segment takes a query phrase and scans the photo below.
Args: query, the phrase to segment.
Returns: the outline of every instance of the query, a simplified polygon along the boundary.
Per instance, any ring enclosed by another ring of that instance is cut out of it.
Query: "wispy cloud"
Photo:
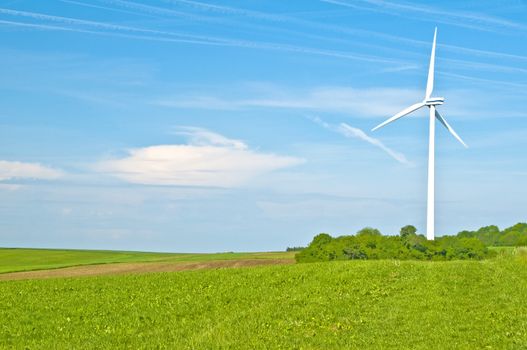
[[[0,20],[0,24],[44,30],[58,30],[138,40],[226,47],[237,47],[252,49],[300,53],[383,64],[388,68],[379,67],[381,72],[390,72],[419,68],[415,65],[400,59],[393,59],[386,56],[366,54],[355,52],[298,46],[274,42],[266,42],[211,36],[197,35],[188,33],[150,29],[40,13],[0,8],[0,14],[29,18],[38,22],[30,23],[6,20]],[[175,0],[170,2],[201,10],[227,14],[232,14],[261,19],[267,22],[293,24],[299,28],[294,34],[314,37],[301,29],[308,27],[358,37],[368,38],[368,41],[360,44],[371,48],[380,48],[396,52],[400,51],[408,55],[408,51],[372,44],[371,37],[390,41],[403,42],[410,45],[429,46],[429,42],[406,38],[390,34],[354,28],[347,26],[345,27],[310,21],[290,16],[273,14],[240,8],[223,6],[188,0]],[[160,14],[223,24],[227,23],[225,18],[199,16],[194,13],[121,0],[105,0],[106,3],[130,10],[135,14],[142,15]],[[525,69],[516,67],[511,64],[483,64],[469,60],[458,59],[449,61],[462,69],[478,67],[476,69],[496,72],[505,71],[525,73]],[[469,55],[493,57],[515,61],[526,61],[526,56],[460,47],[440,44],[439,46],[449,50]],[[269,31],[279,30],[291,32],[291,30],[274,25],[258,29]],[[353,6],[365,6],[341,1],[326,0],[332,3]],[[419,6],[415,7],[427,13],[435,13],[433,8]],[[326,37],[317,34],[316,39],[335,41],[336,37]],[[405,9],[411,5],[403,6],[399,4],[386,3],[382,6],[398,6]],[[63,0],[69,3],[81,5],[85,4],[77,1]],[[236,21],[232,23],[238,27],[247,23]],[[119,10],[119,8],[103,7],[108,10]],[[46,22],[60,23],[63,25],[52,25]]]
[[[125,158],[104,160],[95,165],[95,170],[115,176],[130,183],[152,185],[163,185],[221,187],[236,187],[247,183],[250,179],[263,174],[303,163],[303,159],[294,157],[263,153],[252,150],[242,141],[229,138],[205,129],[190,127],[183,127],[175,131],[180,134],[186,135],[189,139],[188,144],[168,145],[159,145],[129,150]]]
[[[101,0],[106,3],[119,6],[134,11],[130,13],[146,15],[157,15],[183,17],[189,18],[193,20],[202,20],[206,21],[217,22],[217,20],[213,18],[200,16],[195,14],[168,8],[144,4],[130,1],[122,0]]]
[[[18,17],[30,18],[34,20],[47,21],[69,25],[79,26],[81,28],[85,27],[114,31],[137,33],[152,35],[161,35],[171,37],[179,37],[184,39],[188,39],[221,42],[225,40],[218,38],[214,38],[170,31],[163,31],[115,24],[69,17],[46,14],[35,12],[16,10],[4,8],[0,8],[0,14]]]
[[[205,146],[210,145],[224,147],[231,147],[235,149],[244,150],[248,148],[248,147],[243,141],[234,139],[230,139],[224,136],[210,131],[205,129],[194,127],[178,127],[174,133],[179,135],[183,135],[188,137],[190,144],[200,146]]]
[[[165,1],[166,3],[177,5],[178,12],[170,8],[140,4],[135,2],[122,0],[101,0],[107,3],[125,8],[134,10],[135,14],[150,15],[155,14],[170,17],[187,17],[193,21],[199,21],[218,25],[223,28],[228,27],[234,28],[238,31],[247,32],[244,34],[249,34],[251,29],[256,33],[279,33],[280,38],[297,37],[302,37],[311,39],[334,42],[346,45],[349,41],[339,37],[308,33],[305,29],[305,26],[318,28],[319,27],[325,28],[325,25],[281,14],[268,13],[264,12],[235,7],[212,4],[194,1],[181,0]],[[208,16],[196,15],[194,10],[199,10],[203,12],[212,12],[213,16]],[[258,24],[253,21],[240,20],[240,16],[254,20],[260,20],[266,23]],[[369,42],[366,46],[373,47],[386,50],[386,47],[376,46]],[[295,29],[285,28],[289,24],[294,24]],[[191,12],[181,11],[186,8]],[[337,31],[342,33],[342,28]]]
[[[480,72],[485,71],[499,72],[508,73],[512,73],[516,75],[523,74],[527,74],[527,69],[522,67],[517,67],[510,65],[501,65],[488,63],[484,63],[472,61],[444,58],[439,59],[444,62],[448,63],[447,68],[456,67],[461,68],[464,70],[476,70]]]
[[[278,15],[236,7],[230,7],[188,0],[165,0],[165,2],[183,4],[200,9],[210,11],[222,13],[241,15],[252,18],[261,19],[274,22],[285,22],[306,27],[311,27],[321,29],[327,31],[370,38],[373,37],[380,39],[425,47],[430,47],[430,42],[391,34],[347,26],[341,26],[311,21],[287,15]],[[527,29],[525,25],[515,22],[482,14],[466,13],[454,13],[431,7],[419,5],[395,3],[373,0],[362,1],[373,5],[442,16],[457,16],[474,22],[497,25],[514,29],[519,28]],[[483,56],[524,61],[527,60],[527,56],[457,46],[439,43],[438,46],[448,50],[465,54],[477,56]],[[341,5],[358,6],[358,5],[343,1],[323,0],[322,1]],[[464,61],[470,64],[474,62]]]
[[[374,146],[380,149],[386,153],[391,157],[400,163],[409,166],[413,165],[405,156],[405,155],[392,149],[385,145],[380,140],[367,135],[364,131],[358,128],[353,127],[346,123],[341,123],[338,125],[332,125],[324,121],[318,117],[309,117],[309,119],[327,129],[340,134],[348,138],[358,139]]]
[[[443,23],[462,27],[466,27],[483,31],[490,31],[497,28],[504,28],[512,30],[527,30],[527,25],[497,17],[475,12],[453,11],[448,11],[435,7],[411,3],[398,3],[380,0],[360,0],[356,1],[334,0],[320,0],[320,1],[340,6],[385,13],[398,16],[401,12],[406,13],[411,13],[422,16],[423,15],[433,16],[435,22]]]
[[[56,179],[64,175],[62,171],[36,163],[0,160],[0,181],[14,180],[19,179],[32,179],[51,180]]]
[[[147,14],[130,11],[120,9],[107,6],[95,5],[96,4],[87,3],[79,1],[71,0],[58,0],[61,2],[68,4],[85,7],[99,9],[115,12],[130,14],[137,15],[142,15],[148,17],[155,18],[155,16],[152,16]]]
[[[0,14],[29,18],[40,21],[48,21],[67,25],[67,27],[62,26],[50,25],[46,23],[29,23],[5,20],[0,21],[0,23],[8,25],[30,27],[43,30],[62,30],[82,33],[102,35],[124,37],[131,39],[145,40],[167,42],[174,42],[228,47],[240,47],[250,49],[256,49],[318,55],[337,58],[389,64],[405,64],[406,62],[396,59],[392,59],[379,56],[363,54],[347,51],[329,50],[270,42],[264,42],[208,36],[196,35],[171,31],[164,31],[93,21],[61,16],[49,15],[40,13],[0,8]],[[86,28],[98,29],[98,31],[87,29]]]
[[[311,27],[333,32],[344,34],[348,34],[370,38],[373,37],[395,42],[403,42],[407,44],[429,47],[430,42],[391,34],[347,26],[340,26],[331,24],[316,22],[295,17],[288,15],[278,15],[236,7],[228,6],[223,6],[201,2],[188,0],[163,0],[168,3],[174,3],[186,5],[203,10],[221,13],[241,15],[252,18],[261,19],[274,22],[285,22],[297,25]],[[526,61],[527,56],[518,55],[485,50],[462,47],[438,43],[438,46],[452,51],[479,56],[485,56]],[[395,3],[390,3],[374,0],[376,1],[365,1],[373,5],[397,7],[401,9],[409,10],[444,16],[453,14],[449,12],[425,6]],[[523,25],[519,23],[488,16],[479,14],[461,14],[457,13],[456,15],[473,20],[484,21],[503,26],[510,26],[514,28]],[[361,5],[348,2],[333,0],[320,0],[324,2],[356,8]]]
[[[436,74],[440,75],[454,78],[463,81],[471,81],[479,83],[490,84],[494,86],[499,85],[503,87],[511,88],[513,90],[519,92],[524,92],[527,88],[527,84],[519,83],[508,81],[499,80],[482,78],[460,74],[444,72],[439,72]]]
[[[385,145],[379,140],[375,138],[368,136],[365,132],[358,128],[352,127],[345,123],[341,123],[338,128],[341,133],[347,137],[359,139],[375,146],[379,148],[385,152],[393,158],[399,162],[406,165],[413,165],[406,158],[403,154],[395,151]]]
[[[422,97],[422,91],[396,88],[376,88],[358,89],[346,87],[318,87],[306,90],[297,90],[293,91],[274,86],[272,88],[254,91],[254,97],[238,98],[227,98],[216,96],[198,96],[194,95],[170,97],[153,100],[153,104],[167,107],[201,109],[228,110],[256,108],[277,108],[341,112],[360,117],[381,116],[390,115],[394,112],[405,107],[405,103],[414,101]],[[383,101],[382,105],[377,101]]]
[[[315,22],[285,15],[276,15],[240,8],[228,7],[187,0],[168,0],[175,3],[189,4],[203,10],[234,14],[276,22],[285,22],[302,27],[309,27],[331,32],[367,38],[370,42],[372,37],[393,42],[402,42],[413,46],[430,47],[430,42],[379,32],[346,26],[341,26],[324,23]],[[488,30],[488,24],[499,25],[513,29],[520,28],[527,29],[527,26],[514,22],[481,14],[467,13],[453,13],[430,7],[418,5],[394,3],[374,0],[367,0],[363,2],[373,5],[398,9],[438,15],[442,18],[446,15],[459,17],[474,22],[486,24],[481,29]],[[518,61],[527,61],[527,56],[457,46],[439,43],[438,47],[466,55],[490,57]],[[497,72],[504,71],[526,73],[522,67],[515,67],[510,64],[486,64],[475,62],[471,60],[457,59],[448,61],[466,68]],[[391,67],[381,70],[385,72],[391,72],[416,69],[420,67],[415,64],[402,64],[397,67]],[[372,48],[380,48],[384,50],[399,51],[398,49],[389,48],[368,43]],[[343,5],[358,6],[347,2],[327,0],[327,2]],[[457,18],[452,24],[460,23]]]
[[[476,56],[490,57],[494,58],[507,59],[519,61],[527,61],[527,56],[520,55],[502,52],[493,51],[477,49],[452,45],[438,43],[438,48],[445,49],[452,52],[456,52],[464,54],[468,54]],[[430,43],[425,43],[423,40],[422,44],[430,45]]]
[[[241,110],[289,110],[301,113],[336,113],[355,118],[386,118],[423,98],[424,89],[392,88],[379,87],[361,88],[338,86],[317,86],[309,88],[284,86],[276,84],[245,84],[233,86],[227,88],[229,96],[221,93],[217,95],[197,94],[187,92],[172,96],[154,98],[148,103],[169,108],[183,109],[236,111]],[[438,72],[439,76],[449,78],[444,80],[455,80],[456,84],[473,85],[477,88],[462,87],[455,89],[442,90],[440,94],[446,96],[447,101],[443,109],[444,115],[467,120],[474,118],[524,118],[526,113],[517,111],[512,107],[517,100],[525,97],[526,84],[471,77],[464,75]],[[418,112],[417,116],[425,114]]]
[[[4,20],[0,20],[0,24],[20,27],[24,27],[42,30],[46,30],[63,31],[90,34],[103,36],[116,37],[139,40],[175,43],[182,43],[206,45],[219,46],[226,46],[226,45],[218,42],[186,38],[160,37],[145,35],[130,34],[118,32],[98,31],[86,29],[38,23],[30,23]]]
[[[249,10],[241,8],[227,6],[223,6],[219,5],[201,2],[189,0],[163,0],[164,2],[182,5],[186,5],[191,7],[198,8],[204,10],[211,11],[219,13],[228,14],[241,15],[257,19],[262,19],[274,21],[287,21],[291,19],[291,18],[287,16],[274,14],[266,13],[259,11]]]

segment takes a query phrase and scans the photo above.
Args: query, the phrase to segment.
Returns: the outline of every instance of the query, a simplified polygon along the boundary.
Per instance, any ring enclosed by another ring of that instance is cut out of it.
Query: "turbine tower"
[[[435,119],[439,120],[443,125],[463,146],[468,147],[449,124],[440,114],[435,107],[444,103],[444,97],[432,97],[434,82],[435,51],[436,45],[437,27],[435,29],[429,68],[425,97],[423,101],[415,104],[403,110],[371,130],[374,131],[425,106],[429,107],[429,146],[428,169],[428,186],[427,209],[427,240],[434,240],[434,221],[435,183]]]

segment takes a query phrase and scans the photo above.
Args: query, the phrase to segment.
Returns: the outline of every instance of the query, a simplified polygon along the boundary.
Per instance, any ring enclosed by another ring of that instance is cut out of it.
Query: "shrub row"
[[[527,223],[519,223],[501,231],[497,226],[493,225],[483,227],[476,231],[462,231],[457,234],[458,237],[469,238],[476,238],[488,246],[527,246]]]
[[[494,251],[488,249],[486,245],[477,237],[460,235],[456,236],[446,236],[440,237],[433,241],[429,241],[422,235],[418,235],[413,225],[402,227],[400,236],[383,236],[377,229],[365,228],[359,231],[356,235],[350,236],[331,237],[328,233],[317,234],[307,248],[297,253],[295,257],[298,262],[311,262],[337,260],[372,259],[428,260],[441,261],[460,259],[480,260],[495,255]]]

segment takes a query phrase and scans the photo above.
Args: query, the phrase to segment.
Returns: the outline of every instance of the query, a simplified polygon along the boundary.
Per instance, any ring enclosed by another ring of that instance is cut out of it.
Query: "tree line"
[[[428,241],[424,235],[418,234],[414,226],[408,225],[401,228],[399,235],[395,236],[384,236],[379,230],[367,227],[359,231],[354,235],[348,235],[337,237],[333,237],[326,233],[317,234],[309,245],[294,256],[298,262],[309,262],[339,260],[372,259],[428,260],[437,261],[442,261],[458,259],[479,260],[493,256],[497,253],[487,247],[494,246],[527,246],[527,223],[519,223],[502,231],[496,226],[487,226],[475,231],[462,231],[454,236],[441,236],[432,241]]]
[[[475,231],[469,231],[465,230],[458,233],[457,237],[476,238],[483,242],[487,246],[527,246],[527,223],[519,223],[501,231],[497,226],[493,225],[483,227]]]

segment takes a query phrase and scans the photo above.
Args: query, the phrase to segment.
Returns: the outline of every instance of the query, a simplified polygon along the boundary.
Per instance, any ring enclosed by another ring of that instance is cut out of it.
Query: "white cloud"
[[[12,161],[8,161],[0,160],[0,181],[4,181],[14,179],[38,179],[49,180],[56,179],[62,176],[64,174],[59,170],[44,166],[38,163],[31,163]]]
[[[176,108],[210,110],[237,110],[260,109],[294,110],[310,113],[319,113],[323,112],[344,114],[349,118],[380,118],[377,123],[372,123],[372,127],[410,105],[422,100],[425,88],[419,89],[395,88],[353,88],[341,86],[335,86],[304,88],[290,88],[273,84],[254,84],[246,83],[240,87],[228,89],[238,96],[213,95],[181,94],[177,96],[160,98],[151,102],[156,105]],[[526,84],[475,78],[457,74],[439,72],[438,74],[464,83],[477,84],[477,88],[462,88],[444,91],[439,91],[438,95],[446,97],[447,101],[440,111],[448,117],[467,119],[476,118],[523,118],[527,114],[506,107],[525,97]],[[490,86],[491,90],[482,90],[481,83],[485,83],[486,88]],[[425,112],[415,112],[415,116],[425,116]],[[499,93],[506,87],[507,93]]]
[[[418,90],[395,88],[381,88],[359,89],[344,87],[320,87],[302,91],[288,91],[275,86],[259,91],[254,91],[255,98],[224,98],[216,96],[188,96],[172,98],[166,98],[154,101],[154,104],[168,107],[223,110],[229,110],[253,108],[282,108],[341,112],[351,114],[355,116],[382,116],[391,115],[396,111],[403,109],[409,103],[422,99],[423,91]]]
[[[189,143],[177,145],[159,145],[129,150],[129,155],[123,158],[102,161],[95,166],[96,170],[110,174],[131,183],[153,185],[207,186],[222,187],[235,187],[243,184],[252,178],[275,170],[292,166],[303,163],[302,159],[292,157],[261,153],[250,150],[246,144],[241,141],[230,139],[216,133],[203,129],[186,127],[178,129],[178,133],[183,134],[189,137]]]
[[[180,135],[184,135],[189,137],[189,142],[194,145],[208,145],[221,146],[232,147],[236,149],[247,149],[247,145],[243,141],[231,139],[225,137],[219,134],[204,129],[193,127],[178,127],[175,133]]]

